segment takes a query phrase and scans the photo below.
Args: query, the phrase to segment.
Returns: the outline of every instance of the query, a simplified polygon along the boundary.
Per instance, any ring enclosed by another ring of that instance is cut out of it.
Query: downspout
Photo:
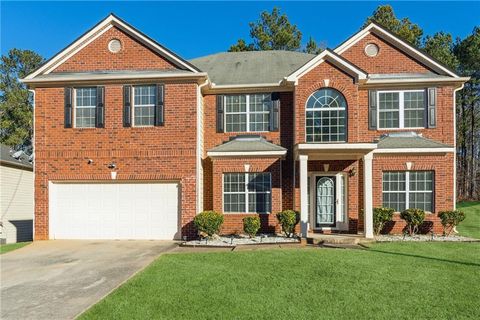
[[[35,223],[36,217],[35,213],[36,209],[35,200],[35,183],[36,167],[35,146],[35,107],[36,91],[33,89],[28,89],[29,92],[32,93],[33,99],[33,116],[32,127],[33,131],[32,136],[32,150],[33,158],[32,162],[33,170],[33,187],[34,192],[33,201],[33,209],[32,228],[32,240],[34,240],[36,235],[35,230]]]
[[[454,120],[453,126],[454,148],[455,149],[454,154],[454,166],[453,170],[454,174],[453,191],[453,209],[456,210],[457,190],[457,156],[456,133],[457,129],[456,124],[456,93],[464,88],[464,83],[462,83],[462,85],[454,90],[453,97],[453,122]],[[453,231],[456,232],[456,230]]]
[[[197,84],[197,128],[196,151],[196,213],[203,211],[203,168],[202,164],[203,150],[203,103],[202,88],[209,84],[209,80],[208,78],[201,84]]]

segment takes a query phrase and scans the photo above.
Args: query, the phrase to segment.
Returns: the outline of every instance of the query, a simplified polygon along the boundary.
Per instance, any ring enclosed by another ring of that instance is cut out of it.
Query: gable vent
[[[109,42],[108,47],[109,51],[113,53],[117,53],[122,49],[122,45],[119,39],[113,39]]]

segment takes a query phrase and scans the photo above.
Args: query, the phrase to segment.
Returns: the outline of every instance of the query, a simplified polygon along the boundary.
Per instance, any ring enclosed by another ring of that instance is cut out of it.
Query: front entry
[[[336,191],[335,193],[336,177],[334,176],[316,176],[316,191],[315,204],[316,202],[315,211],[315,223],[316,227],[330,227],[335,226],[336,216]]]

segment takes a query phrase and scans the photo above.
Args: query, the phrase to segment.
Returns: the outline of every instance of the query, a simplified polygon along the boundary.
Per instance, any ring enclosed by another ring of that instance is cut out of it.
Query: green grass
[[[31,243],[32,242],[20,242],[18,243],[6,244],[0,245],[0,254],[2,254],[18,249],[23,247]]]
[[[211,253],[164,254],[147,268],[82,315],[80,319],[316,319],[453,319],[480,318],[480,295],[477,287],[480,282],[480,243],[387,243],[374,245],[368,250],[318,249],[313,248]]]
[[[464,211],[466,215],[466,219],[462,222],[461,222],[457,228],[461,235],[480,239],[480,201],[472,201],[468,202],[466,201],[457,203],[457,209]]]

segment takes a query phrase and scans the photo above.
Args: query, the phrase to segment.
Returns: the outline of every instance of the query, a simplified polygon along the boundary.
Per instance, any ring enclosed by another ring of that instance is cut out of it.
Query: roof
[[[225,52],[223,52],[190,60],[188,61],[201,70],[207,72],[212,82],[218,85],[262,84],[277,84],[290,74],[301,67],[316,56],[315,55],[300,52],[276,50],[268,51]]]
[[[0,145],[0,162],[3,166],[5,164],[27,169],[33,169],[33,157],[28,155],[22,151],[14,151],[11,147],[4,145]]]
[[[384,135],[381,137],[378,143],[378,149],[386,149],[409,148],[451,148],[451,146],[429,139],[423,137],[414,132],[399,132],[397,133],[392,133]]]
[[[282,156],[286,154],[287,151],[288,150],[280,146],[272,143],[268,141],[264,138],[258,135],[241,135],[230,138],[230,141],[224,143],[213,148],[208,151],[208,156],[212,156],[245,155],[273,155]]]

